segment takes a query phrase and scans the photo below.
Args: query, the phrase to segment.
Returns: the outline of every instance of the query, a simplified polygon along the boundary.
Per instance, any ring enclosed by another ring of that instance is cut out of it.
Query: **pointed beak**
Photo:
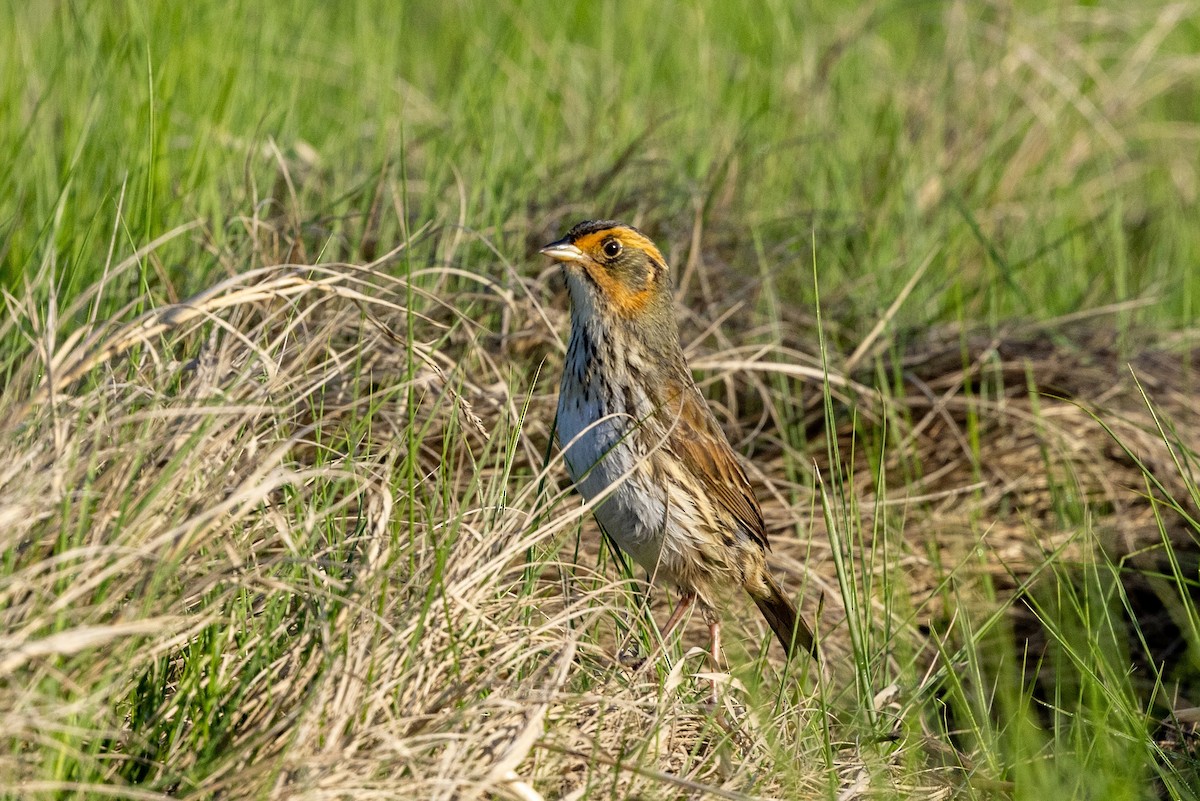
[[[579,248],[572,244],[566,239],[561,239],[547,245],[540,249],[540,253],[546,255],[559,262],[581,262],[585,259],[585,255]]]

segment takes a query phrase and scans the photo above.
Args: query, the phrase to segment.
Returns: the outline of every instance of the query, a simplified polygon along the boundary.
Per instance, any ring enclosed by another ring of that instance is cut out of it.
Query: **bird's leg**
[[[665,647],[666,640],[670,635],[674,628],[678,626],[684,615],[691,607],[694,603],[696,599],[696,593],[686,593],[681,595],[680,599],[664,627],[660,633],[660,640],[659,647]]]
[[[721,669],[720,622],[714,613],[708,612],[708,625],[710,636],[710,661],[714,673],[719,673]],[[720,703],[717,680],[714,676],[710,681],[710,699],[714,707],[720,709]]]
[[[693,593],[683,593],[665,625],[660,631],[656,643],[638,669],[640,670],[651,664],[665,648],[669,636],[682,620],[685,614],[695,602],[697,596]]]
[[[711,664],[715,670],[721,670],[722,656],[720,641],[720,624],[719,620],[714,619],[709,621],[709,628],[711,647],[710,654]]]

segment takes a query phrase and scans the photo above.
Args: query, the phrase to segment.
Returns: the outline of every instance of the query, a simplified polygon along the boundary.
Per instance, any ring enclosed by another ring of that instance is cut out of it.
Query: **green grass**
[[[403,795],[414,798],[918,797],[946,788],[967,798],[1195,798],[1200,767],[1195,734],[1171,715],[1194,704],[1200,676],[1193,387],[1185,344],[1200,308],[1200,6],[1193,4],[794,4],[440,3],[5,3],[0,17],[0,378],[0,794],[16,797],[289,797]],[[778,567],[826,642],[826,668],[780,663],[751,607],[731,606],[723,720],[711,715],[691,632],[668,666],[634,676],[612,657],[664,615],[603,549],[566,481],[550,437],[565,304],[536,248],[579,219],[603,215],[634,221],[660,243],[680,283],[684,341],[766,500]],[[1057,318],[1096,313],[1083,345]],[[1147,603],[1175,628],[1148,630]],[[1147,341],[1165,347],[1159,362],[1138,359]],[[1077,345],[1086,357],[1060,370],[1055,362]],[[918,357],[942,348],[944,365],[928,368]]]

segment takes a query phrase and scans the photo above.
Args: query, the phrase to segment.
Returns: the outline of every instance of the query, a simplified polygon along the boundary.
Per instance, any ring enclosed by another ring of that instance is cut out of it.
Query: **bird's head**
[[[628,321],[657,321],[663,317],[673,320],[671,304],[671,283],[665,259],[651,240],[635,228],[619,222],[594,220],[578,223],[562,238],[543,247],[540,252],[562,263],[566,275],[575,311]]]

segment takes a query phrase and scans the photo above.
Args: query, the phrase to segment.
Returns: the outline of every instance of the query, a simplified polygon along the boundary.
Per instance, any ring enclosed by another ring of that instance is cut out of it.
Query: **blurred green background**
[[[789,300],[810,305],[813,263],[851,338],[873,323],[922,259],[933,263],[899,320],[914,327],[957,318],[993,322],[1012,317],[1047,317],[1147,296],[1162,301],[1132,316],[1157,326],[1187,325],[1196,318],[1200,227],[1196,225],[1200,161],[1200,33],[1195,4],[876,3],[496,3],[7,2],[0,39],[0,274],[9,291],[48,270],[61,296],[96,278],[112,254],[119,259],[181,224],[199,220],[203,230],[158,252],[162,263],[143,270],[144,285],[165,295],[195,290],[219,271],[250,265],[246,220],[276,212],[294,216],[307,238],[306,259],[358,259],[372,205],[403,210],[378,222],[369,237],[385,249],[404,225],[459,225],[526,269],[532,243],[579,218],[620,215],[648,229],[679,262],[699,221],[709,265],[770,278]],[[491,249],[477,246],[456,254],[469,269],[493,270]]]

